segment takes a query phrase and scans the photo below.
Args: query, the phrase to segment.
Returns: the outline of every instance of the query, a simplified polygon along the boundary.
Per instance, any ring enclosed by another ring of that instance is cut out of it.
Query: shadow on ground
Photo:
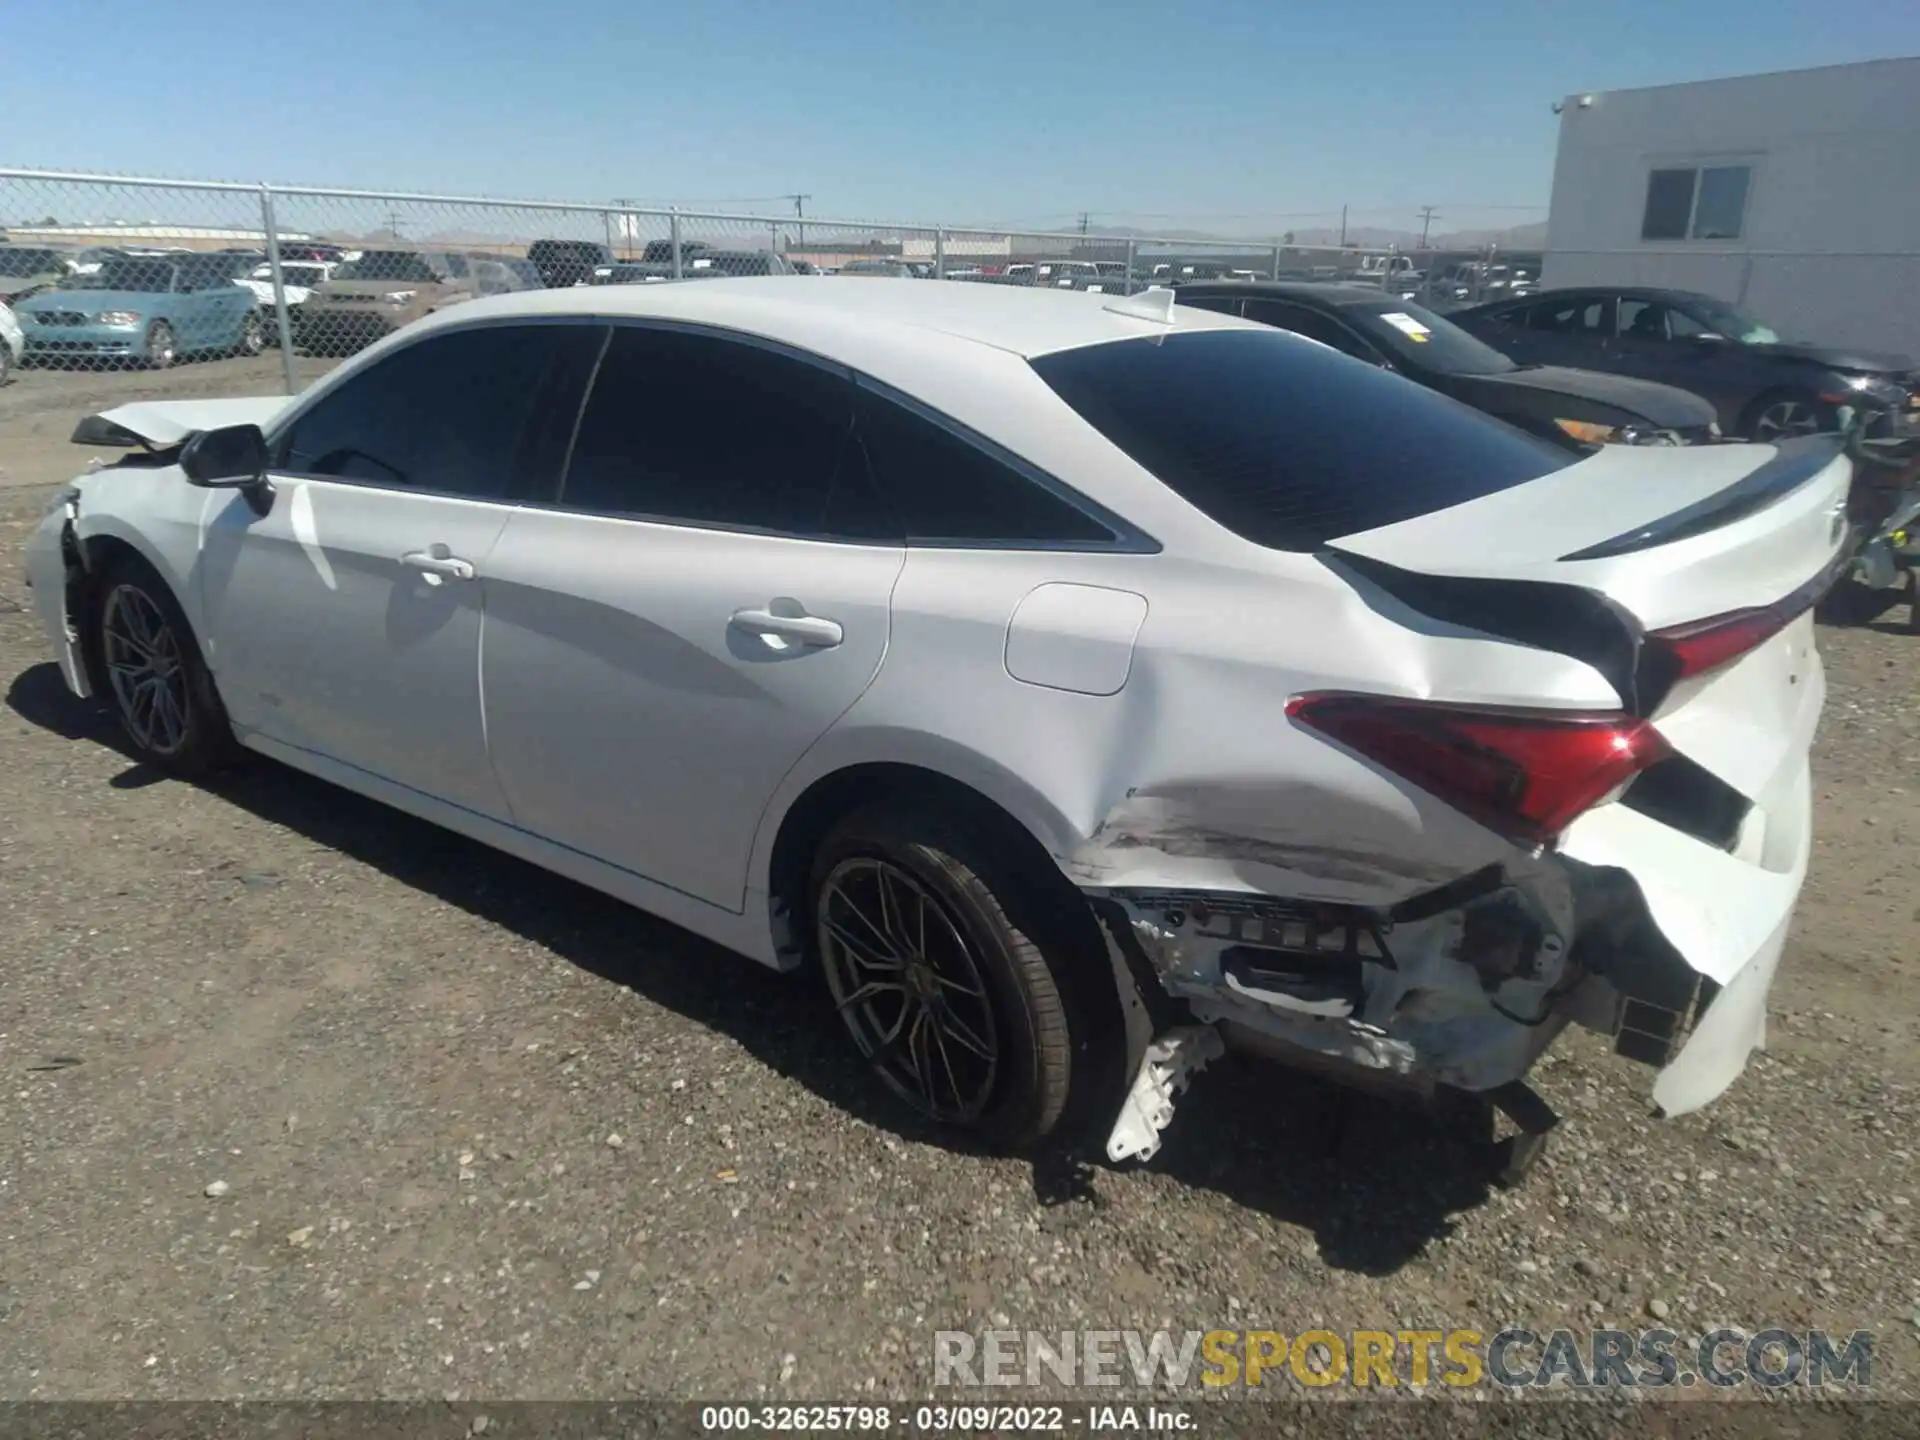
[[[729,1036],[766,1065],[856,1117],[903,1137],[969,1153],[965,1139],[921,1123],[870,1077],[846,1040],[820,986],[774,972],[569,880],[275,763],[250,757],[204,787],[229,802],[495,924],[696,1023]],[[1229,1056],[1197,1079],[1152,1166],[1179,1180],[1311,1231],[1330,1266],[1372,1274],[1391,1274],[1453,1228],[1456,1216],[1485,1202],[1489,1173],[1484,1135],[1406,1107],[1352,1094],[1276,1066]],[[53,663],[20,672],[7,691],[6,704],[20,718],[52,734],[125,752],[105,706],[71,696]],[[1105,1163],[1074,1154],[1047,1155],[1034,1163],[1035,1197],[1050,1208],[1101,1203],[1096,1179]],[[170,778],[136,760],[107,783],[119,789],[141,788]],[[1103,1186],[1125,1185],[1125,1174],[1112,1174]],[[1100,1137],[1084,1151],[1098,1156]]]

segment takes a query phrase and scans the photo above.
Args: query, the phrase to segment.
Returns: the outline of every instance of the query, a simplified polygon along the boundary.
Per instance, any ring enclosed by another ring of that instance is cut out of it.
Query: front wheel
[[[929,1120],[973,1130],[1011,1152],[1031,1150],[1055,1130],[1067,1105],[1074,1060],[1061,956],[1050,957],[1036,942],[1033,897],[996,857],[996,846],[969,825],[917,806],[881,806],[849,816],[829,835],[816,856],[810,893],[816,951],[832,1001],[857,1046],[886,1087]]]
[[[150,326],[146,335],[143,356],[147,369],[165,369],[171,367],[178,358],[177,342],[172,328],[166,321],[155,321]]]
[[[1776,393],[1760,397],[1752,406],[1743,429],[1746,436],[1753,441],[1772,444],[1835,428],[1832,409],[1810,394]]]
[[[265,331],[258,311],[249,311],[243,317],[236,349],[238,355],[250,357],[259,355],[265,347]]]
[[[183,612],[165,584],[146,562],[127,555],[109,566],[101,580],[93,610],[93,651],[122,731],[138,758],[180,775],[198,775],[214,768],[231,754],[233,732]]]

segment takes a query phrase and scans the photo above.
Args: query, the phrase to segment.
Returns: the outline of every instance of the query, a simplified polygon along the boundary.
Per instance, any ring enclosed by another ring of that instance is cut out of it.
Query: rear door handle
[[[829,648],[840,645],[845,637],[842,626],[834,620],[808,615],[779,615],[767,609],[743,609],[731,615],[731,624],[764,637],[781,639],[816,648]]]
[[[424,573],[430,583],[437,584],[445,578],[467,581],[473,579],[476,572],[471,562],[451,555],[444,544],[436,544],[428,550],[406,552],[399,559],[403,565]]]

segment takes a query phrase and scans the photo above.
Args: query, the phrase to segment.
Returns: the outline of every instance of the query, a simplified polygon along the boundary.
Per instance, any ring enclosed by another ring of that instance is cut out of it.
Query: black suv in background
[[[589,281],[596,267],[610,263],[612,256],[605,245],[595,242],[575,240],[541,239],[529,245],[526,258],[534,265],[545,288],[564,288]]]

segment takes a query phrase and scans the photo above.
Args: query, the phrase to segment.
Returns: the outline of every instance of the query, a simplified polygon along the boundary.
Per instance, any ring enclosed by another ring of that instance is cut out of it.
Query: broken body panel
[[[1475,822],[1366,756],[1285,723],[1281,689],[1349,688],[1341,675],[1241,673],[1231,730],[1208,722],[1207,744],[1182,747],[1183,773],[1131,786],[1066,865],[1100,911],[1111,945],[1232,1044],[1365,1079],[1495,1094],[1519,1079],[1568,1022],[1615,1037],[1617,1051],[1659,1068],[1652,1097],[1667,1115],[1697,1109],[1725,1091],[1765,1035],[1765,1002],[1807,866],[1810,838],[1808,754],[1825,693],[1809,612],[1844,553],[1842,516],[1851,469],[1832,446],[1817,444],[1772,451],[1730,447],[1690,474],[1698,491],[1634,492],[1635,468],[1594,461],[1482,500],[1339,542],[1325,561],[1349,574],[1354,602],[1393,626],[1362,641],[1375,676],[1382,656],[1409,698],[1500,707],[1506,688],[1644,722],[1658,751],[1628,782],[1548,837],[1518,836]],[[1108,1145],[1113,1158],[1153,1153],[1150,1096],[1178,1091],[1200,1053],[1190,1044],[1141,1060],[1135,1100]],[[1688,675],[1662,651],[1664,639],[1751,617],[1748,647]],[[1425,582],[1445,576],[1516,587],[1505,595],[1475,594],[1477,625],[1436,618],[1462,595]],[[1222,681],[1149,671],[1134,682],[1161,694],[1190,688],[1219,702]],[[1366,619],[1324,616],[1324,632],[1352,640]],[[1315,759],[1275,757],[1296,743],[1321,747]],[[1323,618],[1302,614],[1298,626],[1319,632]]]

